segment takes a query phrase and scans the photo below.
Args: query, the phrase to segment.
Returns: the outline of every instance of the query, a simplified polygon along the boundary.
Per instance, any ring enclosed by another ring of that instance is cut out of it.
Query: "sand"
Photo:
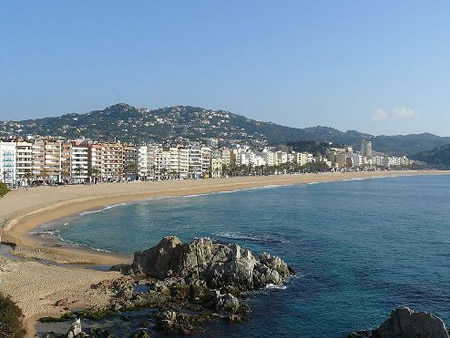
[[[42,247],[42,243],[35,237],[29,234],[31,230],[46,222],[73,215],[85,210],[100,208],[109,205],[155,197],[178,196],[261,187],[272,185],[285,185],[395,176],[449,174],[450,172],[423,171],[419,172],[408,171],[400,172],[385,172],[334,173],[287,175],[260,177],[243,177],[223,179],[151,182],[115,183],[105,184],[31,188],[27,190],[14,190],[0,201],[0,223],[3,227],[2,241],[16,244],[14,253],[22,257],[42,259],[61,263],[84,264],[116,264],[130,262],[131,257],[102,253],[87,249],[64,246],[60,247]],[[43,315],[57,315],[66,311],[65,306],[55,306],[56,301],[67,298],[72,307],[84,307],[101,306],[108,302],[110,295],[96,293],[90,286],[100,281],[119,277],[119,273],[98,271],[77,267],[50,266],[34,261],[10,261],[4,259],[0,260],[0,292],[10,295],[24,311],[29,336],[34,336],[33,325],[34,321]]]

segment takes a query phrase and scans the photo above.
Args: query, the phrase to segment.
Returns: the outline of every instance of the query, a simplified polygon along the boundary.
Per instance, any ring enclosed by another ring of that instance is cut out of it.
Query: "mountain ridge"
[[[223,143],[246,143],[255,147],[262,147],[266,145],[285,144],[291,142],[309,140],[351,145],[358,147],[363,139],[373,140],[375,150],[397,154],[413,154],[434,149],[450,143],[450,137],[442,137],[429,133],[389,136],[384,135],[376,136],[354,130],[341,131],[335,128],[320,126],[300,128],[279,125],[273,122],[260,121],[223,110],[215,110],[199,107],[179,105],[152,109],[135,107],[126,103],[119,103],[114,105],[84,113],[69,113],[54,117],[48,117],[15,121],[0,121],[0,138],[23,137],[27,135],[56,136],[71,138],[84,137],[100,141],[119,141],[137,143],[166,141],[170,142],[191,141],[204,141],[210,138],[217,138]]]

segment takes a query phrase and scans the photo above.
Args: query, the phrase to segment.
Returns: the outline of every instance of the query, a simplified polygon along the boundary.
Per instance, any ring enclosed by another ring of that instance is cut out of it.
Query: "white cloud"
[[[377,120],[375,121],[392,119],[403,120],[411,120],[416,119],[418,115],[417,114],[413,109],[406,107],[395,107],[394,109],[388,110],[381,108],[376,109],[372,114],[372,120]]]
[[[408,120],[413,119],[417,117],[417,115],[411,108],[405,107],[395,107],[392,112],[392,116],[395,118]]]
[[[389,115],[384,109],[378,108],[380,109],[377,109],[373,112],[372,117],[373,120],[384,120],[388,119]]]

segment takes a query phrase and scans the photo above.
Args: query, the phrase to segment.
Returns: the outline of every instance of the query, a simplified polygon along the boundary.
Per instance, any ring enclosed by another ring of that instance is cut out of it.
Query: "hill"
[[[450,168],[450,144],[448,144],[430,151],[421,152],[413,156],[413,158],[424,162],[438,168]]]
[[[354,145],[359,149],[360,142],[364,139],[373,140],[375,150],[396,153],[416,153],[436,148],[450,142],[450,138],[443,138],[430,134],[425,134],[401,136],[375,136],[351,130],[344,132],[328,127],[295,128],[278,125],[274,123],[257,121],[243,116],[220,110],[213,110],[189,106],[176,106],[150,110],[146,108],[138,108],[122,103],[102,109],[83,114],[73,113],[55,117],[17,121],[0,121],[0,138],[23,137],[27,135],[58,136],[69,138],[77,138],[84,137],[101,141],[113,141],[117,140],[139,144],[143,142],[179,142],[184,140],[201,141],[211,138],[217,138],[224,144],[235,142],[246,143],[256,147],[260,147],[267,144],[271,145],[310,140],[321,142],[330,142],[341,144]]]

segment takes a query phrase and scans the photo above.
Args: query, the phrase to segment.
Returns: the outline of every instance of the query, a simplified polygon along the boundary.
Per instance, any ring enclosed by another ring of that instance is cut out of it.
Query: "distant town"
[[[266,147],[260,150],[253,149],[248,146],[238,144],[227,147],[218,147],[218,139],[209,139],[207,144],[187,143],[180,145],[166,146],[159,144],[132,145],[118,142],[110,143],[100,143],[90,140],[71,140],[47,137],[30,137],[26,140],[0,141],[0,181],[5,183],[10,187],[22,187],[45,184],[76,184],[129,181],[172,180],[218,178],[233,176],[258,175],[268,175],[292,173],[334,171],[377,170],[407,168],[413,163],[405,156],[390,156],[374,151],[371,141],[362,141],[360,150],[355,150],[351,147],[334,147],[330,144],[325,155],[315,155],[305,152],[296,152],[286,146]]]

